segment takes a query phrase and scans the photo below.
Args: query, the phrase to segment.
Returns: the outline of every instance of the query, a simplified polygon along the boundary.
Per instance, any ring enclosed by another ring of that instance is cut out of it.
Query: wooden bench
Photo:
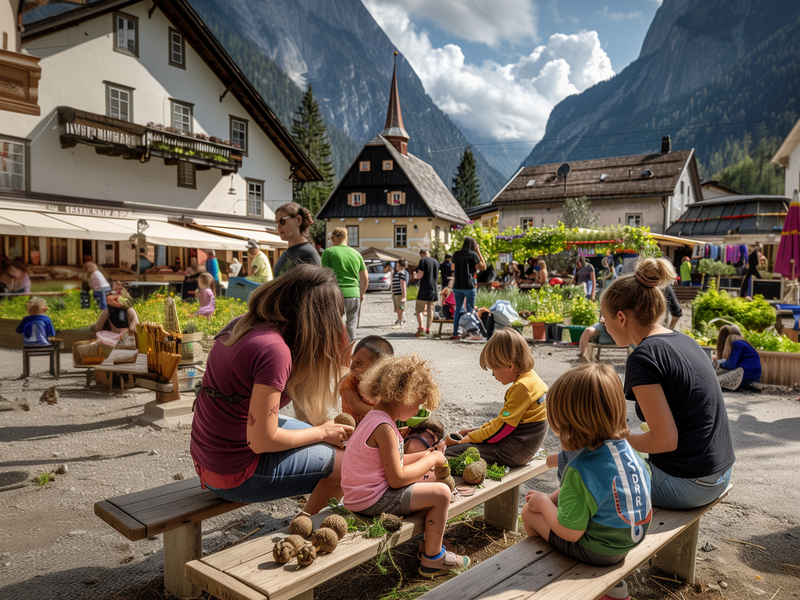
[[[175,596],[183,597],[196,595],[194,589],[185,579],[184,566],[188,562],[202,557],[202,521],[245,505],[220,499],[208,490],[201,489],[199,479],[195,477],[158,487],[100,501],[93,506],[95,514],[132,542],[162,533],[164,534],[164,575],[166,591]]]
[[[588,342],[588,358],[590,362],[600,362],[600,354],[603,349],[610,351],[616,350],[625,351],[628,356],[632,351],[630,347],[621,347],[614,344],[599,344],[595,342]]]
[[[384,543],[383,539],[367,539],[358,532],[347,534],[331,554],[320,555],[310,566],[299,569],[295,560],[283,565],[277,564],[272,557],[273,536],[265,536],[190,562],[186,566],[186,578],[198,587],[215,597],[225,600],[313,600],[313,588],[334,577],[375,557]],[[449,506],[448,520],[483,503],[486,523],[516,532],[519,511],[520,485],[547,470],[544,460],[534,460],[526,466],[511,470],[500,482],[486,480],[484,489],[477,489],[474,495],[467,497],[456,496],[456,500]],[[404,518],[402,527],[390,540],[391,546],[404,542],[423,532],[423,512]],[[330,512],[324,511],[312,519],[316,528]],[[288,534],[287,528],[273,535]],[[461,478],[456,477],[457,484],[462,484]]]
[[[643,541],[627,555],[621,563],[608,567],[598,567],[580,563],[556,550],[540,537],[526,539],[475,566],[424,595],[418,600],[475,600],[479,599],[510,600],[596,599],[601,597],[648,559],[653,558],[653,564],[666,572],[693,584],[695,580],[695,562],[699,531],[700,517],[723,499],[730,490],[730,485],[716,501],[699,508],[680,511],[654,508],[651,525]]]
[[[434,318],[432,322],[434,325],[437,324],[439,325],[438,330],[435,337],[441,338],[442,332],[442,328],[444,324],[452,324],[454,319],[438,319]]]

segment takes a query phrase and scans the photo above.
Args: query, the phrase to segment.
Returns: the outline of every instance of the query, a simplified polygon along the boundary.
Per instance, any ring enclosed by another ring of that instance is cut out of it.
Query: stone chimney
[[[671,152],[671,139],[669,135],[662,137],[661,148],[661,153],[663,154]]]

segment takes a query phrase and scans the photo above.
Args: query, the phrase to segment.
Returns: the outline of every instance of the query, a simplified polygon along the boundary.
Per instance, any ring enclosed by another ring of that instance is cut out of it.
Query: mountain
[[[190,0],[210,29],[222,42],[282,121],[289,126],[303,89],[310,84],[328,126],[334,153],[337,178],[341,177],[364,143],[382,131],[385,122],[395,47],[359,0]],[[405,127],[410,136],[409,152],[431,164],[449,188],[463,153],[451,149],[466,147],[469,143],[457,126],[433,103],[413,69],[401,55],[397,59],[398,83]],[[479,154],[474,153],[483,197],[487,201],[505,182],[505,178]]]
[[[741,148],[750,148],[751,140],[773,146],[785,137],[798,119],[800,90],[800,3],[796,0],[664,0],[648,31],[639,57],[618,75],[556,105],[549,118],[545,136],[525,160],[522,166],[660,151],[661,136],[670,134],[674,150],[695,148],[703,176],[714,174],[741,158]]]

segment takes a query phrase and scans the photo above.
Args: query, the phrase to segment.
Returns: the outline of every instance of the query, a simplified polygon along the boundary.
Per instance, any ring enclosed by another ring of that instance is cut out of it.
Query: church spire
[[[392,79],[389,102],[386,120],[385,127],[381,134],[385,138],[399,151],[404,155],[407,155],[407,145],[409,137],[403,126],[402,116],[399,98],[396,74],[396,57],[398,52],[394,52],[395,62]]]

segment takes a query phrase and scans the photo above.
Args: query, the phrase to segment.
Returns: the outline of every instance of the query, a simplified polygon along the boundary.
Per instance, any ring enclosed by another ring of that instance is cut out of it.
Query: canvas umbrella
[[[781,240],[777,252],[775,262],[775,271],[781,274],[791,282],[788,287],[792,288],[793,296],[797,296],[797,279],[800,274],[800,194],[796,189],[786,216],[781,235]],[[797,297],[793,301],[798,302]]]

